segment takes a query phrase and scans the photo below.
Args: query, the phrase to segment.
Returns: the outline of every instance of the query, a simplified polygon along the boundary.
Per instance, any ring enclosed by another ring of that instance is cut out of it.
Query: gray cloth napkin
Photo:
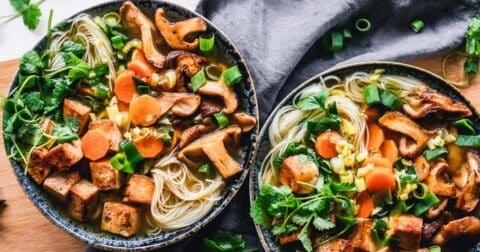
[[[369,60],[394,60],[403,61],[416,57],[453,50],[461,45],[469,20],[478,13],[480,2],[473,0],[325,0],[203,0],[197,10],[223,30],[238,48],[245,59],[253,77],[258,96],[261,120],[264,121],[277,102],[297,85],[311,76],[336,65]],[[189,239],[159,251],[205,251],[202,245],[202,237],[211,237],[217,230],[227,230],[244,235],[248,241],[249,246],[260,247],[254,226],[248,214],[249,208],[248,187],[246,182],[242,189],[226,210],[215,220],[204,229]],[[353,39],[346,41],[343,51],[335,54],[325,52],[318,41],[330,28],[351,28]],[[372,24],[371,30],[365,33],[355,32],[352,24],[360,17],[369,19]],[[411,20],[421,18],[425,23],[425,28],[419,33],[413,32],[410,27]]]

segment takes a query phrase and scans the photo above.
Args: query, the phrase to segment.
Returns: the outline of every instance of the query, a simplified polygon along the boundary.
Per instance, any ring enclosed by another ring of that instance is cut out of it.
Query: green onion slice
[[[364,18],[359,18],[361,19],[356,20],[355,25],[355,27],[358,31],[362,32],[366,32],[370,30],[371,28],[371,23],[368,19]]]
[[[222,112],[221,112],[214,114],[214,116],[218,124],[220,129],[224,128],[229,125],[229,120],[227,116]]]
[[[229,68],[223,73],[223,77],[227,85],[233,85],[239,82],[242,78],[243,77],[238,66],[239,65],[236,65]]]
[[[115,27],[119,25],[121,20],[121,16],[118,13],[114,12],[108,12],[110,13],[106,13],[103,17],[105,24],[110,27]]]
[[[348,39],[352,38],[352,35],[349,29],[346,28],[342,30],[342,34],[344,39]]]
[[[132,164],[127,160],[125,153],[116,153],[110,160],[111,166],[118,170],[127,173],[134,173],[134,168]]]
[[[93,87],[92,86],[94,96],[97,98],[101,99],[105,99],[106,98],[110,95],[110,91],[109,87],[103,84],[100,83]]]
[[[201,70],[193,76],[192,76],[191,80],[192,88],[194,92],[197,92],[200,88],[206,81],[205,71],[203,69]]]
[[[114,35],[116,36],[111,37],[111,41],[112,45],[115,49],[120,50],[124,47],[124,40],[123,36],[119,35]]]
[[[205,69],[205,73],[208,78],[216,81],[220,79],[222,75],[222,71],[218,66],[214,64],[209,64]]]
[[[412,30],[416,32],[417,33],[421,31],[424,27],[424,23],[423,21],[419,19],[414,19],[416,20],[412,21],[411,26]]]
[[[413,214],[416,216],[420,216],[422,215],[432,207],[438,204],[439,203],[439,199],[433,194],[434,193],[428,192],[422,200],[414,206],[413,210]]]
[[[138,150],[133,143],[128,140],[124,140],[120,142],[120,147],[123,151],[125,154],[128,161],[133,164],[136,164],[142,161],[143,161],[144,158]]]
[[[429,191],[427,185],[423,183],[417,183],[418,187],[413,193],[414,197],[418,199],[424,199]]]
[[[388,90],[383,90],[380,95],[380,100],[383,105],[391,109],[392,110],[396,110],[400,108],[403,104],[403,103],[395,94]]]
[[[453,125],[462,133],[473,135],[476,134],[476,130],[475,129],[473,123],[470,119],[466,118],[462,119],[461,119],[454,122]]]
[[[459,146],[478,147],[480,147],[480,135],[458,135],[456,140],[455,144]]]
[[[200,36],[199,41],[199,47],[201,52],[203,52],[208,53],[213,51],[215,46],[215,36],[213,33],[208,37]]]
[[[447,153],[448,153],[448,151],[445,147],[441,147],[433,150],[427,149],[423,152],[423,156],[424,156],[426,160],[430,161]]]
[[[433,246],[428,248],[430,249],[427,251],[432,252],[441,252],[441,250],[442,252],[441,247],[437,246]]]
[[[340,51],[343,47],[343,42],[344,36],[341,32],[335,31],[331,31],[324,35],[321,40],[322,45],[324,49],[330,52],[336,52]]]
[[[380,102],[380,97],[378,88],[376,84],[371,84],[369,85],[363,89],[363,93],[365,102],[369,105],[375,104]]]
[[[210,179],[214,177],[215,175],[215,169],[209,164],[205,164],[201,166],[200,166],[198,170],[198,172],[204,176],[206,178],[210,178]]]

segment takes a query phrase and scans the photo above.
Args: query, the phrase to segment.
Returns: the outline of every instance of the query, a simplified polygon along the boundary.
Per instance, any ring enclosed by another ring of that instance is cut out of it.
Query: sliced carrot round
[[[368,164],[372,164],[375,167],[385,167],[391,169],[393,166],[393,161],[392,163],[389,159],[379,156],[370,156],[366,158],[362,165],[364,167],[368,165]]]
[[[135,75],[142,78],[151,76],[151,75],[154,71],[149,66],[142,62],[137,60],[133,61],[132,61],[127,64],[127,68],[135,73]]]
[[[135,84],[133,80],[133,73],[130,71],[126,71],[119,75],[115,81],[114,92],[118,100],[125,103],[129,103],[137,93]]]
[[[146,158],[153,158],[160,154],[162,151],[164,147],[164,145],[163,141],[151,135],[147,135],[149,136],[144,137],[133,142],[133,143],[142,156]]]
[[[373,123],[377,121],[380,116],[380,109],[377,107],[373,106],[369,106],[365,111],[365,115],[367,116],[367,121]]]
[[[358,194],[356,198],[356,202],[358,206],[358,210],[356,215],[357,217],[368,218],[371,214],[373,210],[374,206],[374,203],[372,198],[369,192],[367,191],[363,191]]]
[[[383,130],[376,124],[374,123],[369,123],[368,126],[369,136],[369,140],[368,145],[367,147],[369,151],[378,151],[383,143],[385,138]]]
[[[399,152],[396,143],[392,140],[388,139],[386,140],[385,140],[380,148],[380,150],[382,154],[382,156],[389,160],[392,164],[397,160],[399,156]]]
[[[365,177],[366,188],[370,191],[377,192],[375,191],[379,191],[394,190],[396,187],[396,181],[393,173],[390,168],[382,167],[375,167],[375,168],[367,173]]]
[[[315,149],[318,155],[322,157],[323,158],[332,158],[336,156],[337,156],[336,145],[338,141],[342,139],[342,138],[337,132],[333,131],[328,131],[323,133],[318,136],[315,142]]]
[[[107,135],[103,131],[99,129],[88,130],[81,140],[81,147],[85,157],[93,161],[98,160],[104,157],[108,153],[110,146],[110,142]]]
[[[147,95],[142,95],[137,97],[131,101],[129,108],[129,116],[131,120],[134,124],[145,126],[150,126],[158,120],[160,116],[161,108],[160,104],[154,97]]]

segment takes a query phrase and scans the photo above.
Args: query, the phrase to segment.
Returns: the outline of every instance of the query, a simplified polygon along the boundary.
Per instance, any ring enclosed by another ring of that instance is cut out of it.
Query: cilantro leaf
[[[465,73],[470,74],[477,74],[479,70],[479,66],[478,59],[469,57],[470,58],[466,58],[464,62],[464,69]]]
[[[36,91],[34,92],[25,93],[21,95],[21,99],[25,107],[26,107],[32,112],[38,112],[42,110],[43,108],[44,103],[42,99],[41,100],[41,96],[40,92]]]
[[[257,199],[253,202],[251,207],[250,210],[250,216],[255,224],[265,226],[263,227],[267,227],[269,224],[269,219],[270,219],[268,215],[264,209],[263,205],[261,201]]]
[[[318,216],[316,216],[313,221],[313,224],[316,230],[321,231],[331,229],[335,227],[335,224],[325,219]]]
[[[37,5],[35,4],[30,4],[28,8],[26,8],[22,13],[24,25],[25,24],[29,30],[35,30],[38,25],[39,25],[40,21],[41,11]]]
[[[293,224],[289,224],[283,225],[279,224],[281,225],[277,225],[272,228],[272,234],[276,236],[289,234],[297,230],[298,228],[298,226]]]
[[[238,234],[234,234],[228,231],[223,232],[219,232],[215,235],[213,239],[204,238],[203,243],[206,248],[213,252],[240,252],[255,251],[258,249],[247,249],[245,240],[242,236]]]
[[[83,57],[86,51],[86,49],[82,43],[68,40],[64,42],[61,49],[61,52],[66,53],[72,52],[75,56],[79,57]]]
[[[307,110],[324,109],[325,107],[325,101],[327,97],[328,97],[330,93],[330,89],[325,89],[317,95],[311,95],[304,97],[303,97],[297,102],[296,107],[302,110]]]
[[[29,5],[30,4],[30,0],[10,0],[10,3],[13,8],[19,12],[21,12],[26,9]]]
[[[36,51],[32,50],[22,55],[19,65],[21,73],[28,75],[38,75],[44,66],[44,64],[39,55]]]
[[[300,241],[307,252],[309,252],[313,251],[313,245],[311,240],[309,236],[308,235],[308,230],[306,225],[301,231],[298,236],[298,240]]]
[[[73,117],[66,117],[65,119],[64,126],[59,123],[56,124],[52,132],[52,135],[55,136],[57,143],[63,143],[78,139],[79,138],[77,132],[79,128],[79,124],[77,120]]]

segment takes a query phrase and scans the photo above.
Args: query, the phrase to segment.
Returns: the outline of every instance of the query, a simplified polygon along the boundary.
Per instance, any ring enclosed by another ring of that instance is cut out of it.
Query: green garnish
[[[365,102],[369,105],[376,104],[380,102],[381,101],[380,99],[379,90],[376,84],[371,84],[369,85],[363,89],[363,93]]]
[[[472,121],[470,119],[466,118],[462,119],[461,119],[454,122],[453,124],[459,131],[459,132],[463,134],[474,135],[476,134],[476,131]]]
[[[342,32],[334,31],[330,31],[325,34],[321,39],[321,43],[323,48],[328,51],[331,52],[335,52],[333,53],[340,51],[343,47],[344,34]]]
[[[128,161],[126,156],[125,153],[121,152],[116,154],[110,159],[110,161],[111,165],[116,169],[123,172],[133,174],[135,171],[134,166]]]
[[[470,74],[474,74],[478,73],[478,58],[480,55],[480,17],[473,17],[468,26],[467,31],[465,38],[466,38],[466,42],[465,51],[467,56],[465,60],[464,69],[465,73]]]
[[[229,68],[223,73],[223,77],[227,85],[233,85],[237,83],[243,78],[239,68],[237,65],[236,65]]]
[[[445,147],[439,147],[441,148],[432,149],[434,150],[427,149],[423,152],[423,156],[424,156],[426,160],[430,161],[443,155],[449,152],[448,151]]]
[[[330,95],[330,89],[325,89],[318,94],[316,95],[310,95],[300,98],[298,102],[294,105],[298,108],[302,110],[310,110],[321,109],[325,109],[325,102],[326,98]]]
[[[203,241],[204,246],[211,252],[251,252],[256,251],[259,249],[251,248],[247,248],[246,243],[244,239],[241,235],[232,233],[228,231],[221,231],[216,234],[212,239],[204,238]]]
[[[371,28],[371,23],[368,19],[364,18],[360,18],[355,21],[355,27],[358,31],[362,32],[366,32],[370,30]]]
[[[380,96],[381,103],[385,106],[392,110],[398,110],[403,104],[403,103],[395,94],[388,90],[382,90]]]
[[[120,146],[121,150],[125,153],[127,160],[132,164],[136,164],[144,160],[144,158],[138,150],[133,143],[126,139],[120,142]]]
[[[442,252],[441,247],[437,246],[431,246],[433,247],[429,247],[429,252],[441,252],[441,250]]]
[[[374,241],[378,243],[382,242],[386,238],[385,235],[386,232],[388,227],[388,223],[384,220],[382,219],[377,219],[374,226],[371,230],[371,234]]]
[[[121,35],[116,35],[109,38],[111,39],[111,43],[113,48],[119,50],[123,49],[124,45],[124,37]]]
[[[214,178],[216,173],[214,168],[209,164],[204,164],[198,168],[198,173],[200,173],[203,177],[211,179]]]
[[[64,125],[58,124],[56,124],[52,131],[52,134],[55,138],[56,142],[60,144],[63,143],[78,139],[79,137],[77,133],[79,129],[79,124],[77,120],[73,117],[66,117],[65,120]]]
[[[352,35],[349,29],[346,28],[342,30],[342,34],[344,39],[348,39],[352,38]]]
[[[424,198],[418,203],[413,207],[413,214],[416,216],[420,216],[424,214],[429,209],[439,203],[439,199],[433,193],[429,192],[427,192]]]
[[[213,115],[216,120],[220,129],[227,127],[229,125],[229,121],[228,117],[222,112],[220,112]]]
[[[222,75],[222,71],[218,66],[214,64],[209,64],[205,69],[205,73],[208,78],[212,80],[216,81],[220,79]]]
[[[328,162],[319,157],[313,149],[305,145],[295,142],[291,142],[287,147],[284,153],[283,153],[279,156],[275,157],[274,161],[274,165],[277,169],[280,168],[284,159],[290,156],[300,154],[304,154],[311,158],[312,161],[326,174],[331,174],[331,168]]]
[[[192,76],[191,80],[192,88],[193,92],[197,92],[200,88],[206,81],[205,71],[203,69],[201,70],[193,76]]]
[[[480,147],[480,135],[458,135],[456,140],[455,144],[459,146],[476,147]]]
[[[412,21],[411,26],[412,30],[416,32],[417,33],[421,31],[424,27],[424,23],[423,21],[419,19],[414,19],[416,20]]]
[[[17,12],[16,14],[4,16],[0,17],[0,19],[9,19],[18,17],[22,15],[24,25],[30,30],[35,30],[38,26],[40,22],[40,18],[42,14],[38,6],[45,1],[41,0],[35,3],[31,3],[30,0],[10,0],[11,5]]]
[[[100,83],[93,87],[92,86],[93,93],[95,98],[102,99],[104,99],[110,96],[110,91],[109,87],[103,84]]]
[[[201,52],[206,53],[211,53],[215,48],[215,36],[216,35],[212,34],[209,36],[200,36],[199,39],[199,48]]]

